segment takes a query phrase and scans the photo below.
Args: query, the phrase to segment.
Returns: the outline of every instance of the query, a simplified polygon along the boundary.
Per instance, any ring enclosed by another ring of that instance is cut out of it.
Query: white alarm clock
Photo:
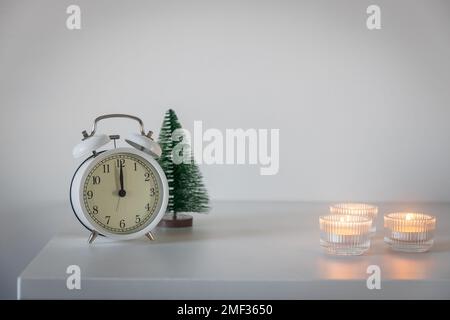
[[[159,222],[165,213],[168,201],[169,189],[165,174],[155,158],[161,156],[161,147],[151,138],[152,132],[145,133],[142,120],[134,116],[123,114],[111,114],[100,116],[95,119],[91,133],[83,132],[83,140],[73,150],[73,156],[77,158],[88,156],[75,171],[70,187],[70,201],[74,212],[80,223],[91,232],[88,242],[92,243],[98,235],[124,240],[133,239],[146,235],[150,240],[154,239],[151,231]],[[137,121],[140,126],[140,133],[131,134],[125,140],[131,147],[116,147],[116,140],[121,138],[117,135],[96,134],[97,122],[108,118],[129,118]],[[100,151],[100,149],[113,140],[114,144],[113,148]]]

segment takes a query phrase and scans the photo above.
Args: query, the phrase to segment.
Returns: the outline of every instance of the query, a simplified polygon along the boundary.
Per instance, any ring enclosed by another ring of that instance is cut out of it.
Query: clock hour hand
[[[118,193],[120,197],[125,197],[126,193],[126,192],[124,188],[123,170],[123,166],[121,162],[120,164],[120,173],[119,177],[120,183],[120,189]]]

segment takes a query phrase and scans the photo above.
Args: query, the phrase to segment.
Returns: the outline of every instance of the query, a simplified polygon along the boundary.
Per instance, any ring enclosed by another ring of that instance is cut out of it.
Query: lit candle
[[[432,247],[436,222],[436,217],[422,213],[402,212],[390,213],[384,216],[384,224],[386,232],[385,241],[393,250],[409,252],[422,252],[427,251]]]
[[[376,231],[376,219],[378,211],[378,207],[374,205],[362,203],[341,203],[335,204],[330,206],[330,211],[332,214],[353,215],[367,217],[371,219],[372,221],[370,232],[373,235]]]
[[[341,255],[361,255],[369,249],[370,245],[370,231],[372,220],[366,217],[351,215],[328,215],[319,217],[320,231],[320,242],[325,251],[330,254]]]

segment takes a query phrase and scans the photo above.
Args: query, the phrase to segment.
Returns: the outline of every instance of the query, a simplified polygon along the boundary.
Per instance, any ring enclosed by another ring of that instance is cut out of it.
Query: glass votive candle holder
[[[400,212],[395,213],[389,213],[384,216],[384,225],[386,233],[384,240],[393,250],[407,252],[424,252],[429,250],[432,246],[434,242],[434,232],[436,224],[436,217],[422,213]]]
[[[366,252],[370,246],[370,229],[373,221],[367,217],[352,215],[333,215],[320,216],[319,220],[320,228],[320,243],[326,253],[336,255],[360,255]]]
[[[378,212],[378,207],[374,205],[362,203],[339,203],[330,206],[330,213],[334,214],[349,215],[353,215],[366,217],[370,218],[372,222],[370,230],[371,235],[374,235],[376,231],[376,219]]]

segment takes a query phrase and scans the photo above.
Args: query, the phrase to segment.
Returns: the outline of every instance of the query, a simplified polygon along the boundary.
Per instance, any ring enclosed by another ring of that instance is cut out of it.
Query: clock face
[[[158,183],[157,172],[150,163],[138,155],[124,152],[111,154],[95,164],[88,173],[83,186],[83,201],[86,211],[94,223],[111,233],[118,234],[130,234],[144,229],[152,220],[153,216],[157,214],[158,205],[160,198],[160,188]]]

